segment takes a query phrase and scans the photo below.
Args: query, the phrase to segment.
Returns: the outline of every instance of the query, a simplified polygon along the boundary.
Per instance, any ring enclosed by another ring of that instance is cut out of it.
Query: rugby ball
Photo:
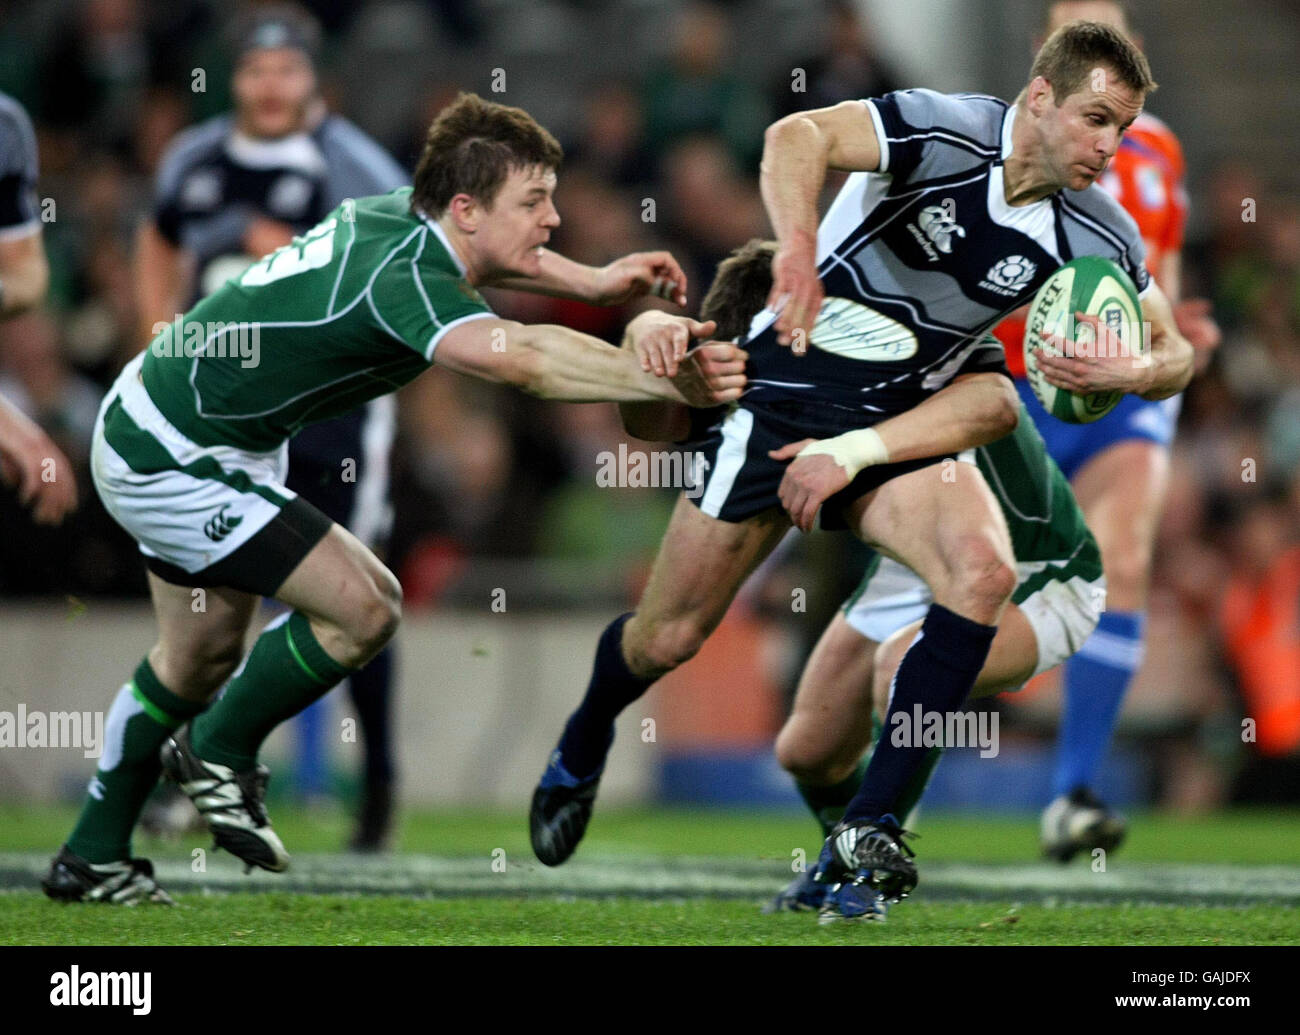
[[[1025,368],[1030,385],[1047,412],[1069,423],[1090,423],[1108,414],[1121,400],[1123,392],[1107,391],[1077,394],[1050,384],[1038,369],[1033,349],[1061,354],[1042,338],[1043,332],[1071,340],[1078,356],[1094,356],[1098,347],[1092,328],[1073,319],[1077,311],[1098,317],[1117,334],[1120,353],[1140,360],[1145,348],[1141,307],[1132,279],[1113,261],[1092,255],[1071,260],[1050,275],[1037,292],[1029,308],[1023,343]]]

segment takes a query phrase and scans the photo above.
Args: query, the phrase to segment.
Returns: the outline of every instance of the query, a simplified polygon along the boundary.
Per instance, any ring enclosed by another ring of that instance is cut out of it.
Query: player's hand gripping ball
[[[1138,364],[1144,360],[1146,347],[1141,308],[1133,281],[1113,260],[1090,256],[1072,260],[1054,272],[1040,288],[1030,304],[1023,343],[1025,366],[1029,383],[1044,408],[1055,417],[1071,423],[1090,423],[1106,415],[1119,403],[1124,393],[1114,389],[1077,394],[1049,383],[1038,365],[1036,351],[1087,358],[1123,356]],[[1082,313],[1094,320],[1077,320],[1075,313]]]

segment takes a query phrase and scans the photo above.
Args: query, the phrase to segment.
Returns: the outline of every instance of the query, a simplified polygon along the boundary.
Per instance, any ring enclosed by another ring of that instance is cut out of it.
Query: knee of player
[[[1114,601],[1124,602],[1144,597],[1149,577],[1152,553],[1141,544],[1134,543],[1112,548],[1103,554],[1103,564],[1108,590],[1108,598],[1115,607]]]
[[[801,782],[817,785],[837,782],[829,771],[832,759],[824,744],[819,742],[817,738],[809,736],[804,724],[792,717],[783,728],[777,739],[775,751],[779,765],[795,779]]]
[[[960,559],[953,578],[962,596],[984,602],[1001,604],[1010,598],[1017,584],[1017,574],[1013,562],[992,542],[983,536],[973,536],[958,545],[957,555]]]
[[[386,580],[378,579],[360,608],[355,632],[357,639],[367,646],[378,649],[388,642],[396,632],[401,619],[402,611],[401,589],[394,578],[390,586]]]
[[[206,642],[195,641],[182,650],[169,649],[160,643],[150,655],[150,660],[159,679],[167,689],[180,696],[213,691],[226,681],[238,666],[243,654],[242,640],[224,639]]]
[[[635,669],[655,674],[667,673],[696,656],[708,633],[691,619],[664,623],[649,630],[628,648],[629,660]]]

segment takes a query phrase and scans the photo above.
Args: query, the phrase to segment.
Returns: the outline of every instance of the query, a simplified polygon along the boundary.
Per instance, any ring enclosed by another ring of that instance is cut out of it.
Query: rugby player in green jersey
[[[993,492],[1009,529],[1019,579],[970,696],[976,698],[1021,688],[1027,680],[1074,655],[1095,628],[1106,601],[1100,552],[1064,475],[1047,454],[1041,435],[1023,412],[1013,433],[960,454],[958,460],[975,464]],[[858,588],[824,632],[802,674],[794,706],[775,744],[778,761],[792,776],[827,837],[864,780],[867,758],[886,711],[893,675],[920,628],[933,596],[923,579],[901,563],[877,553]],[[968,379],[960,377],[910,411],[875,425],[894,457],[955,453],[985,438],[982,391]],[[776,242],[753,241],[724,261],[702,305],[701,317],[714,323],[719,337],[742,337],[769,294]],[[795,878],[768,909],[819,910],[825,919],[884,919],[889,898],[868,885],[819,883],[815,866]],[[620,407],[629,433],[653,440],[683,439],[692,433],[692,413],[682,406],[627,404]],[[792,466],[781,489],[781,498],[795,524],[810,524],[822,496]],[[666,318],[636,342],[659,370],[667,368],[663,358],[687,342],[684,333]],[[916,805],[943,750],[936,746],[894,804],[893,814],[904,820]],[[774,458],[793,458],[814,440],[805,439],[773,452]]]
[[[731,344],[704,344],[671,380],[642,369],[636,353],[559,326],[526,326],[496,317],[477,291],[483,285],[506,286],[609,304],[655,291],[685,303],[685,277],[668,253],[639,253],[597,270],[566,260],[544,247],[559,219],[552,198],[562,151],[552,136],[524,112],[463,94],[431,126],[411,188],[343,203],[316,227],[233,278],[160,333],[122,372],[102,406],[92,451],[93,481],[107,509],[141,545],[160,636],[116,698],[107,717],[105,749],[79,820],[42,885],[51,898],[71,900],[168,902],[147,860],[130,858],[130,832],[162,769],[193,800],[221,846],[251,866],[282,871],[290,861],[263,808],[267,771],[256,756],[268,733],[372,658],[393,636],[400,618],[401,589],[394,575],[352,535],[284,487],[288,440],[296,431],[402,387],[433,363],[544,398],[573,401],[671,401],[706,407],[737,398],[743,383],[743,355]],[[274,597],[290,609],[265,629],[245,658],[243,641],[260,596]],[[694,337],[708,337],[712,327],[682,318],[681,326]],[[661,325],[638,318],[628,328],[628,343],[635,346],[642,328]]]

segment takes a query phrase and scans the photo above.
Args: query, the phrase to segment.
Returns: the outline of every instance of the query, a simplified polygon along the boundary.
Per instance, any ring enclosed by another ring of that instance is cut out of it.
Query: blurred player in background
[[[1142,663],[1152,551],[1169,475],[1169,450],[1182,397],[1152,402],[1136,397],[1124,398],[1111,414],[1091,424],[1067,424],[1047,414],[1026,380],[1022,360],[1023,311],[1003,322],[995,332],[1003,342],[1023,403],[1046,441],[1048,451],[1067,476],[1101,547],[1108,588],[1107,608],[1094,635],[1062,669],[1063,706],[1053,778],[1053,799],[1042,815],[1041,842],[1045,855],[1065,863],[1078,852],[1118,847],[1125,834],[1125,820],[1096,797],[1093,786],[1129,686]],[[1181,251],[1187,210],[1183,155],[1176,137],[1161,121],[1144,111],[1125,133],[1118,150],[1099,182],[1137,222],[1147,251],[1146,266],[1171,303],[1180,332],[1196,349],[1207,350],[1218,344],[1219,334],[1204,300],[1181,300]],[[1128,27],[1123,4],[1112,0],[1070,0],[1049,5],[1044,36],[1073,20],[1084,19],[1114,25],[1142,45]]]
[[[325,110],[314,67],[321,32],[311,16],[290,4],[261,8],[235,28],[234,111],[187,130],[171,144],[160,165],[152,218],[139,230],[137,276],[143,342],[152,339],[159,323],[166,323],[260,258],[316,224],[346,198],[386,193],[408,182],[407,175],[379,146],[348,121]],[[384,395],[352,413],[305,429],[291,441],[288,484],[379,554],[390,529],[389,455],[396,428],[396,399]],[[359,720],[364,750],[363,790],[351,848],[361,851],[378,851],[385,843],[392,811],[394,774],[390,719],[395,648],[391,645],[345,681]],[[323,703],[308,710],[296,721],[301,777],[323,767],[318,744],[325,736]],[[145,825],[166,828],[176,815],[193,815],[187,805],[164,792],[161,808],[151,810]]]
[[[39,166],[35,133],[27,113],[16,100],[0,92],[0,320],[39,307],[45,296],[49,280],[36,188]],[[0,395],[0,474],[6,483],[16,488],[22,505],[31,507],[33,519],[41,524],[58,524],[77,504],[76,482],[71,463],[43,429],[11,402]]]

